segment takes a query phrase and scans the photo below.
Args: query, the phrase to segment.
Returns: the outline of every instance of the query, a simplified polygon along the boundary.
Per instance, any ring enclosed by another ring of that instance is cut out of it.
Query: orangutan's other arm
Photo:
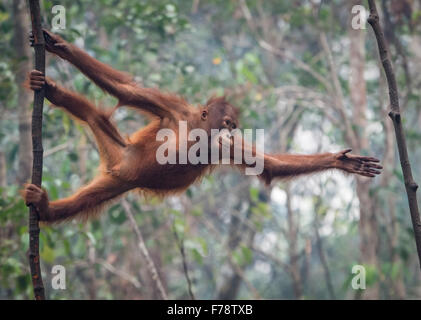
[[[332,169],[338,169],[345,172],[372,178],[381,173],[382,166],[378,164],[379,160],[375,158],[350,154],[351,149],[347,149],[336,153],[328,153],[308,155],[294,155],[290,154],[276,155],[265,155],[264,162],[265,166],[262,176],[268,183],[274,178],[285,178],[314,173]]]
[[[46,43],[46,50],[57,55],[73,64],[83,73],[102,89],[114,96],[119,100],[117,107],[123,105],[127,105],[141,110],[153,115],[163,118],[163,117],[174,118],[174,113],[189,113],[188,103],[183,99],[173,94],[165,93],[153,88],[145,88],[137,85],[129,74],[117,70],[108,65],[97,60],[76,46],[66,41],[59,36],[44,29],[44,35]]]
[[[301,175],[315,173],[327,170],[336,169],[349,173],[356,174],[371,178],[381,173],[382,166],[378,164],[379,160],[373,157],[369,157],[350,154],[351,149],[346,149],[337,153],[327,153],[308,155],[280,154],[264,154],[256,150],[255,147],[243,142],[241,149],[243,160],[247,158],[246,154],[259,158],[263,161],[263,171],[260,176],[268,184],[275,178],[290,178]],[[244,160],[240,167],[254,167],[256,164],[247,164]],[[235,154],[235,144],[231,151],[231,156]]]

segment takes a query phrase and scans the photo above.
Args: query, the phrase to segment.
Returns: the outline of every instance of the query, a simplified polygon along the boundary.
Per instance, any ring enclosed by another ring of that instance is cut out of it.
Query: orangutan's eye
[[[230,126],[231,122],[230,120],[225,120],[225,124],[228,126]]]
[[[234,123],[232,126],[233,131],[235,128],[236,130],[236,125]]]

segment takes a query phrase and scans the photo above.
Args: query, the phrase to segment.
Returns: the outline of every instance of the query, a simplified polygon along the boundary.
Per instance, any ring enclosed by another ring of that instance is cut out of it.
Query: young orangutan
[[[23,194],[27,205],[33,204],[39,213],[40,221],[51,223],[69,220],[75,217],[87,218],[93,215],[102,205],[132,189],[139,189],[163,195],[182,191],[205,174],[212,165],[202,163],[196,164],[158,164],[156,157],[157,150],[162,143],[156,140],[158,131],[163,128],[171,129],[178,134],[179,121],[186,121],[189,132],[197,127],[203,129],[210,135],[211,129],[224,129],[232,130],[238,127],[237,110],[223,98],[214,98],[198,108],[192,106],[183,99],[173,94],[164,93],[156,89],[144,88],[136,84],[130,76],[96,60],[77,47],[65,41],[59,36],[44,30],[46,50],[70,62],[101,88],[118,99],[117,108],[125,105],[146,113],[151,120],[149,124],[132,135],[128,139],[124,139],[109,119],[111,114],[99,110],[85,98],[61,87],[40,72],[33,70],[28,77],[31,90],[39,90],[44,86],[47,99],[56,106],[60,107],[90,127],[96,139],[101,159],[99,174],[94,180],[70,197],[54,201],[49,201],[46,191],[33,184],[26,185]],[[274,178],[287,178],[332,169],[336,169],[369,177],[379,174],[381,167],[376,158],[353,155],[348,148],[340,152],[309,155],[263,154],[264,168],[260,176],[267,184]],[[242,163],[234,166],[245,168],[248,164]],[[240,147],[245,149],[246,145]]]

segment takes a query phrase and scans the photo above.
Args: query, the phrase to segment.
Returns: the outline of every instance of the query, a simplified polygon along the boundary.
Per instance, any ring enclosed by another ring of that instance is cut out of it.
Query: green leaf
[[[196,248],[194,248],[190,250],[192,251],[191,252],[193,256],[193,258],[198,264],[202,265],[203,263],[203,258],[202,256]]]
[[[48,263],[53,263],[55,258],[55,254],[53,249],[47,245],[45,244],[44,243],[43,249],[40,253],[41,259]]]
[[[244,261],[245,264],[250,264],[252,262],[253,254],[253,253],[251,249],[245,246],[242,246],[241,248]]]
[[[254,202],[258,202],[259,198],[259,189],[254,187],[250,187],[249,191],[251,200]]]
[[[185,233],[185,220],[177,217],[174,220],[174,226],[175,230],[180,238],[183,238]]]

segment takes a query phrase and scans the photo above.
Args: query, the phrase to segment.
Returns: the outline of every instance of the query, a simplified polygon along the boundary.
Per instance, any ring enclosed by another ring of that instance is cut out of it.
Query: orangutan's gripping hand
[[[49,52],[55,54],[64,59],[68,58],[71,52],[71,44],[66,41],[58,35],[51,32],[45,29],[43,29],[43,33],[45,41],[45,49]],[[32,47],[34,44],[34,36],[31,30],[29,37],[30,43]]]

